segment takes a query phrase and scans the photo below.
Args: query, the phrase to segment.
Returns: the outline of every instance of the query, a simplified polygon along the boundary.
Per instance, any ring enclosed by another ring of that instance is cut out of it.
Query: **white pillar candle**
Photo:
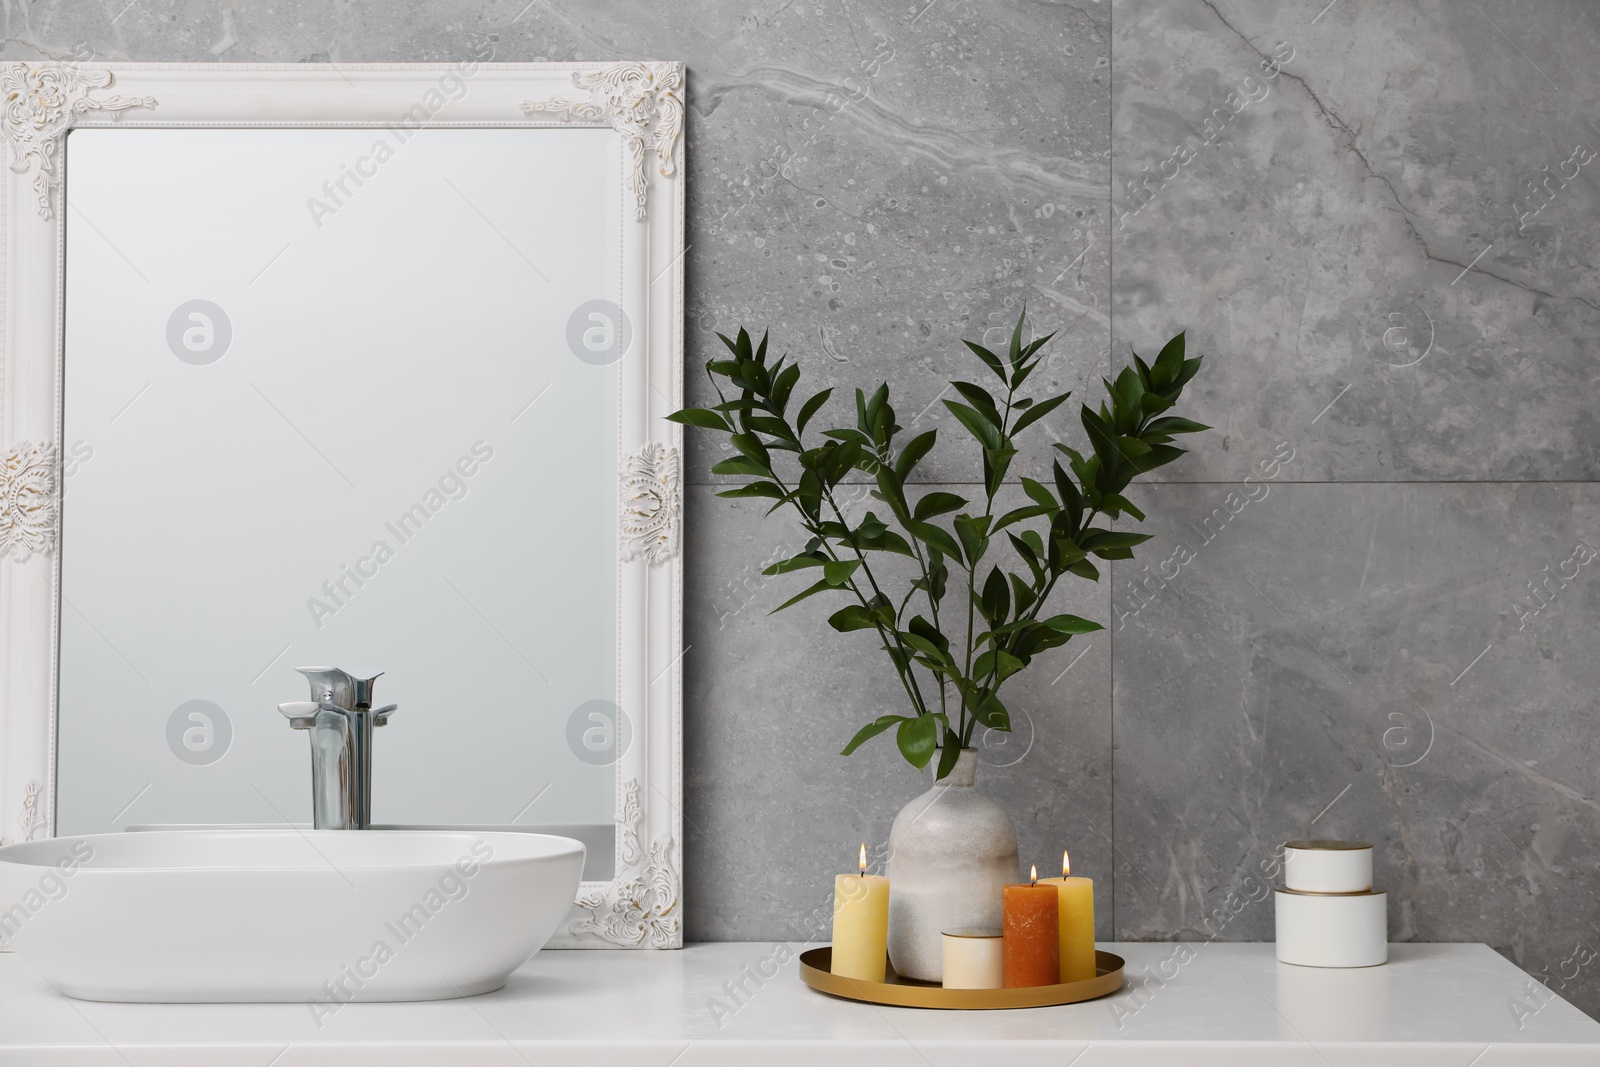
[[[943,986],[947,989],[998,989],[1003,987],[1003,935],[999,929],[950,930],[943,933]]]
[[[1387,961],[1387,910],[1385,893],[1318,894],[1275,890],[1276,956],[1281,963],[1315,967],[1372,967]]]
[[[1306,840],[1286,842],[1284,872],[1286,889],[1298,892],[1329,893],[1357,893],[1371,890],[1373,879],[1373,846],[1361,842],[1326,840]]]

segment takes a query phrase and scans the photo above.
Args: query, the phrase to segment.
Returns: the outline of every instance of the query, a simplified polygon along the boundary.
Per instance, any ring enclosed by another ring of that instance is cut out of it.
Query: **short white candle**
[[[999,929],[951,930],[943,933],[943,986],[947,989],[1000,989],[1003,985],[1002,933]]]

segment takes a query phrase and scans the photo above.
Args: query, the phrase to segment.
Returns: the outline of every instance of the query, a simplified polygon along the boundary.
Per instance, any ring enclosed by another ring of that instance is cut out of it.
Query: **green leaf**
[[[1148,447],[1146,453],[1137,457],[1134,462],[1135,468],[1141,472],[1148,471],[1167,464],[1179,458],[1186,453],[1185,449],[1163,444],[1158,444]]]
[[[1099,548],[1131,548],[1150,540],[1153,535],[1124,531],[1114,531],[1092,528],[1085,531],[1078,539],[1079,546],[1089,552]]]
[[[1013,548],[1029,567],[1037,582],[1042,575],[1039,560],[1040,553],[1027,541],[1015,535],[1008,535]],[[1020,606],[1023,599],[1020,593],[1016,598]]]
[[[943,659],[942,653],[938,646],[930,639],[914,632],[900,632],[899,637],[902,642],[910,647],[919,651],[934,659]]]
[[[749,415],[745,421],[747,426],[753,431],[764,433],[784,443],[797,444],[789,427],[782,419],[767,415]]]
[[[1049,490],[1036,480],[1023,476],[1021,483],[1024,490],[1029,497],[1043,508],[1053,510],[1059,506],[1057,499]]]
[[[1135,352],[1131,352],[1131,356],[1140,376],[1141,380],[1147,389],[1154,388],[1151,367]]]
[[[844,756],[850,755],[865,742],[882,733],[899,723],[907,721],[907,717],[898,715],[883,715],[857,732],[840,754]]]
[[[920,461],[934,445],[938,431],[931,430],[912,438],[902,449],[894,464],[894,473],[903,482],[911,473]]]
[[[1180,332],[1163,347],[1152,368],[1152,377],[1159,389],[1165,389],[1177,383],[1177,377],[1185,360],[1185,332]]]
[[[1082,498],[1078,488],[1067,474],[1058,461],[1053,460],[1053,475],[1061,502],[1063,503],[1071,530],[1075,532],[1082,523]]]
[[[868,608],[880,622],[892,628],[896,621],[896,612],[893,604],[885,594],[878,593],[868,600]]]
[[[984,450],[986,491],[992,496],[998,493],[1004,482],[1010,463],[1017,453],[1015,448],[1004,447],[1004,448]]]
[[[1002,419],[995,400],[987,391],[972,383],[961,381],[953,381],[949,384],[954,388],[981,414],[997,429],[1002,425]]]
[[[765,481],[757,481],[735,489],[717,492],[715,495],[722,498],[743,499],[750,498],[761,498],[779,500],[786,500],[786,495],[780,487],[774,483]]]
[[[992,531],[998,531],[1016,522],[1035,517],[1052,513],[1056,508],[1037,505],[1031,505],[1012,510],[1003,515],[993,524]]]
[[[1004,732],[1009,732],[1011,728],[1011,723],[1008,711],[996,696],[991,693],[974,712],[974,716],[978,719],[979,723],[987,728]]]
[[[965,558],[969,567],[975,566],[987,549],[987,534],[989,522],[987,518],[976,519],[962,514],[951,521],[961,543],[962,553],[950,553],[957,558]]]
[[[1071,564],[1065,568],[1068,572],[1091,581],[1099,581],[1099,571],[1089,560],[1083,559]]]
[[[1102,469],[1109,473],[1115,471],[1125,461],[1114,442],[1114,435],[1111,429],[1099,415],[1085,405],[1080,410],[1081,420],[1097,458],[1101,460]]]
[[[764,478],[772,477],[772,472],[767,464],[756,461],[747,456],[737,456],[720,461],[712,467],[711,473],[722,475],[741,475]]]
[[[879,464],[874,475],[878,486],[878,495],[889,504],[896,517],[902,520],[909,515],[902,482],[889,466]]]
[[[1014,435],[1051,412],[1071,397],[1069,392],[1043,401],[1025,411],[1013,426],[1011,432]]]
[[[948,492],[935,491],[927,494],[917,501],[913,514],[915,519],[921,521],[959,510],[967,504],[967,500]]]
[[[1171,388],[1174,394],[1179,390],[1199,371],[1203,357],[1197,357],[1183,362]]]
[[[1117,517],[1124,512],[1138,520],[1144,521],[1146,517],[1142,511],[1124,497],[1118,494],[1106,494],[1102,501],[1102,509],[1113,518]]]
[[[974,409],[964,404],[945,399],[944,404],[956,417],[975,439],[987,449],[997,449],[1003,447],[1003,441],[998,427],[991,423]]]
[[[767,449],[755,434],[745,433],[737,433],[730,436],[729,441],[742,453],[747,457],[770,471],[770,455]]]
[[[1020,616],[1027,612],[1036,598],[1034,590],[1020,577],[1014,573],[1008,575],[1012,588],[1016,609],[1016,613]]]
[[[1019,362],[1022,356],[1023,347],[1021,339],[1026,317],[1026,311],[1025,306],[1019,316],[1011,337],[1009,345],[1009,362],[1014,366]]]
[[[808,467],[802,471],[796,494],[797,499],[803,512],[814,520],[820,515],[822,487],[820,478],[815,470]]]
[[[1047,627],[1061,633],[1076,635],[1091,633],[1106,628],[1101,624],[1070,614],[1060,614],[1040,621],[1040,625]]]
[[[942,652],[948,652],[950,645],[949,641],[935,626],[922,616],[918,615],[912,618],[909,624],[909,630],[914,634],[930,642]]]
[[[900,534],[885,528],[882,533],[870,536],[858,532],[858,545],[861,549],[869,551],[880,551],[910,557],[916,556],[909,543]]]
[[[939,762],[936,774],[936,780],[941,780],[947,777],[953,769],[960,755],[961,747],[959,738],[947,727],[946,729]]]
[[[1145,392],[1140,399],[1140,413],[1146,419],[1169,409],[1174,405],[1173,401],[1165,398],[1155,392]]]
[[[962,558],[962,550],[955,538],[944,529],[931,523],[913,519],[905,524],[907,531],[923,542],[934,547],[947,556],[958,560]]]
[[[841,560],[824,562],[824,579],[832,586],[843,586],[861,565],[861,560]]]
[[[809,587],[774,609],[768,614],[774,614],[787,608],[820,592],[833,591],[837,588],[822,580]]]
[[[857,466],[864,453],[864,446],[855,440],[841,444],[830,443],[819,450],[819,471],[828,487],[834,487]]]
[[[696,408],[686,408],[667,415],[668,420],[685,425],[730,432],[731,428],[726,420],[717,412]]]
[[[994,672],[995,650],[991,648],[975,658],[972,667],[972,681],[981,682],[989,677]]]
[[[831,561],[819,553],[806,552],[775,563],[763,569],[762,574],[767,575],[776,575],[808,568],[823,566]]]
[[[777,374],[773,381],[772,396],[773,406],[780,411],[785,407],[794,386],[799,380],[801,372],[798,364],[793,364]],[[764,353],[766,345],[765,335],[762,342],[762,352]]]
[[[1008,379],[1003,364],[997,355],[983,346],[970,341],[962,342],[1004,382]]]
[[[939,720],[931,714],[904,719],[897,730],[897,742],[902,755],[915,767],[920,770],[926,767],[934,752],[939,735]]]
[[[1026,666],[1025,662],[1011,653],[1003,649],[999,649],[996,653],[996,669],[997,685]]]
[[[1010,591],[1008,583],[999,568],[991,568],[982,588],[982,605],[985,617],[996,624],[1003,623],[1010,613]]]
[[[796,423],[797,433],[803,433],[807,424],[826,402],[831,394],[832,389],[828,388],[814,395],[803,404],[799,412]]]
[[[841,633],[874,628],[879,624],[875,615],[865,607],[859,604],[852,604],[834,613],[828,620],[829,625]]]
[[[1013,640],[1013,651],[1026,661],[1044,651],[1063,646],[1071,640],[1072,635],[1059,632],[1041,625],[1035,625]]]

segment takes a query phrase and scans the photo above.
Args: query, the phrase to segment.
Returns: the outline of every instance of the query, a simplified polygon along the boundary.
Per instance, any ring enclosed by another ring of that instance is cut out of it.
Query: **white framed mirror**
[[[474,61],[447,65],[4,64],[4,330],[0,352],[0,839],[183,825],[311,825],[307,740],[275,707],[308,696],[297,667],[335,665],[377,681],[377,702],[400,705],[372,743],[371,824],[538,829],[582,838],[589,852],[580,898],[552,948],[681,945],[681,580],[680,429],[663,418],[681,404],[683,273],[682,66],[673,63],[507,64]]]

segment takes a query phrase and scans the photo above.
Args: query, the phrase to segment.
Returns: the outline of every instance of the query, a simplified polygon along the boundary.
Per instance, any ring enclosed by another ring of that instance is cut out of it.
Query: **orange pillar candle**
[[[1054,886],[1037,884],[1037,867],[1031,868],[1030,883],[1003,886],[1003,923],[1002,966],[1004,988],[1016,988],[1058,984],[1060,980],[1059,935],[1058,930],[1059,894]]]
[[[1062,878],[1041,879],[1041,884],[1048,884],[1057,890],[1059,897],[1058,914],[1059,930],[1060,981],[1064,983],[1092,979],[1097,975],[1094,927],[1093,880],[1085,877],[1071,877],[1068,853],[1064,852]]]

